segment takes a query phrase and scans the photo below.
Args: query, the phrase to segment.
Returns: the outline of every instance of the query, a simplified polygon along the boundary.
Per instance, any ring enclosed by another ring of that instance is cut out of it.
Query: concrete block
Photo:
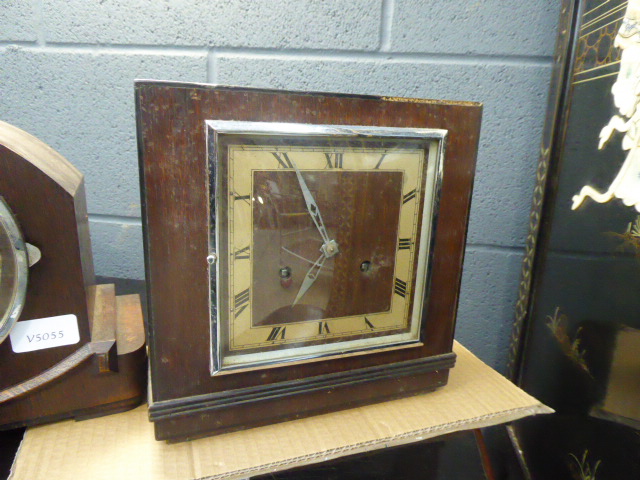
[[[107,222],[99,219],[90,221],[90,229],[95,271],[96,275],[132,279],[145,279],[142,231],[141,225],[136,221],[128,223]]]
[[[36,0],[4,0],[0,2],[0,41],[35,41],[37,38],[37,32],[39,19],[38,12],[38,6],[39,2]]]
[[[217,58],[217,78],[220,83],[275,88],[444,99],[480,101],[484,103],[483,122],[471,217],[469,241],[473,243],[512,246],[522,246],[528,230],[528,219],[545,110],[550,70],[548,65],[457,64],[453,63],[390,61],[310,60],[271,58],[266,56],[224,55]]]
[[[232,0],[209,2],[194,0],[175,0],[148,2],[124,0],[109,0],[98,2],[79,0],[60,1],[44,0],[44,16],[48,42],[77,42],[84,43],[216,46],[266,48],[291,48],[376,50],[379,44],[381,0],[336,0],[329,2],[319,2],[311,0],[255,1]]]
[[[477,247],[469,246],[466,251],[456,329],[456,339],[487,363],[502,373],[506,371],[512,324],[515,318],[515,307],[520,276],[523,252],[505,249]]]
[[[431,0],[396,0],[391,33],[391,51],[468,54],[552,56],[554,49],[560,2],[553,0],[526,1],[518,2],[451,0],[445,1]]]
[[[140,217],[140,206],[137,147],[133,82],[135,78],[153,78],[192,81],[206,81],[206,54],[165,55],[159,54],[115,54],[72,51],[60,53],[11,47],[0,51],[0,83],[2,87],[2,100],[0,104],[0,118],[21,128],[38,137],[61,153],[85,175],[89,212],[134,217]]]

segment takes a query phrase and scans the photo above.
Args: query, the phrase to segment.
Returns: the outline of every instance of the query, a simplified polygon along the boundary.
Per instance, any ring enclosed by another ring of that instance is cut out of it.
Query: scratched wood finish
[[[147,270],[149,309],[149,338],[153,397],[151,407],[158,438],[180,439],[273,421],[281,421],[327,410],[347,407],[409,393],[427,390],[446,383],[447,369],[443,367],[436,372],[409,374],[397,379],[372,380],[387,365],[405,361],[421,361],[451,352],[482,108],[479,104],[298,92],[280,92],[264,90],[155,82],[137,82],[136,90],[145,254]],[[208,193],[205,178],[207,163],[204,121],[226,120],[448,129],[441,198],[436,229],[430,294],[423,313],[422,347],[393,350],[212,377],[209,372],[210,345],[207,258],[208,250]],[[371,382],[335,389],[329,387],[289,397],[270,409],[267,401],[224,409],[217,408],[214,415],[199,411],[192,397],[249,388],[262,388],[293,380],[304,383],[311,378],[331,377],[361,369],[371,369]]]

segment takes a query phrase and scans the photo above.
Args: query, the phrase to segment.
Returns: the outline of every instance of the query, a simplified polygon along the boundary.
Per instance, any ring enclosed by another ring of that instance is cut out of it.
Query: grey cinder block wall
[[[499,0],[219,0],[4,0],[0,2],[0,118],[34,134],[60,152],[85,174],[93,249],[97,275],[144,277],[133,94],[134,78],[175,80],[276,88],[481,101],[485,106],[459,310],[457,338],[492,366],[504,371],[543,122],[560,0],[503,1]]]

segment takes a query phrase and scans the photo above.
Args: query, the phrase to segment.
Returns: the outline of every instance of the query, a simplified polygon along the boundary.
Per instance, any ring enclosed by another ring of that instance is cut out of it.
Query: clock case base
[[[482,112],[481,104],[473,103],[307,92],[287,92],[261,89],[139,80],[135,86],[149,320],[148,339],[150,351],[150,418],[155,424],[156,439],[177,441],[284,421],[420,393],[444,386],[453,363],[453,337]],[[211,356],[208,265],[209,225],[206,138],[206,120],[297,123],[320,125],[351,125],[442,129],[448,131],[441,198],[439,207],[428,300],[424,309],[419,346],[306,362],[211,376],[210,363]]]
[[[454,353],[440,355],[425,360],[401,362],[395,364],[278,383],[257,388],[246,388],[220,394],[201,395],[195,398],[161,402],[149,402],[150,419],[155,423],[156,439],[177,441],[190,440],[208,435],[225,433],[280,422],[298,419],[318,414],[424,393],[445,385],[448,379],[449,369],[454,366],[456,357]],[[301,403],[295,401],[298,395],[303,395],[305,402]]]
[[[139,295],[116,296],[114,284],[91,287],[88,292],[91,323],[91,341],[50,368],[35,376],[0,391],[0,431],[21,427],[38,425],[72,418],[80,420],[121,412],[139,406],[145,399],[146,358],[144,328]]]

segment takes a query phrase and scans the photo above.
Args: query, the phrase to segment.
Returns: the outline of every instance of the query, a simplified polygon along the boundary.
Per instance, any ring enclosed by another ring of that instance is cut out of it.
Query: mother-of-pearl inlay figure
[[[572,198],[572,210],[577,209],[587,196],[599,203],[604,203],[618,197],[625,205],[635,208],[640,213],[640,49],[640,0],[630,0],[620,29],[614,41],[614,46],[622,49],[619,73],[611,89],[615,105],[620,115],[614,115],[600,133],[598,149],[602,149],[610,139],[615,131],[624,133],[622,141],[622,149],[629,152],[620,170],[606,192],[602,193],[590,186],[584,186],[579,193]]]

